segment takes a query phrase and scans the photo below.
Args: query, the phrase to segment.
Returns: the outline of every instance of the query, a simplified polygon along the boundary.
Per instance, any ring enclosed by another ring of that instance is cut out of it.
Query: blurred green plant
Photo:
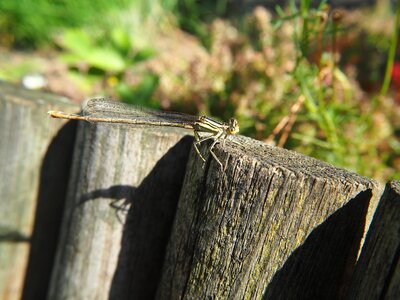
[[[394,29],[392,34],[391,41],[388,53],[388,56],[386,68],[385,75],[381,89],[380,94],[381,96],[385,96],[387,94],[389,87],[391,79],[391,76],[396,55],[396,51],[398,46],[398,38],[400,22],[400,1],[397,1],[396,8],[396,20],[394,24]]]
[[[338,67],[340,56],[336,44],[339,38],[338,34],[343,21],[343,11],[333,11],[328,18],[326,5],[321,4],[316,11],[310,8],[311,1],[302,0],[299,11],[294,5],[291,6],[292,14],[295,18],[293,39],[297,46],[296,65],[292,72],[295,83],[305,100],[305,109],[292,135],[291,147],[334,164],[348,168],[368,176],[382,179],[387,176],[399,177],[400,173],[394,169],[387,168],[391,157],[399,157],[400,153],[388,145],[388,141],[393,142],[397,140],[394,134],[394,128],[399,125],[399,110],[394,107],[394,111],[389,112],[382,107],[383,103],[377,103],[377,97],[367,98],[361,97],[357,98],[352,91],[351,81]],[[322,39],[318,38],[320,31],[331,37],[330,50],[319,56],[318,49],[323,49],[323,45],[312,45],[311,41],[315,40],[321,43]],[[300,130],[306,123],[314,126],[318,130],[304,131]],[[314,60],[310,60],[310,49],[317,55]],[[301,29],[296,31],[296,26]],[[356,90],[354,84],[352,90]]]
[[[205,0],[200,2],[195,0],[176,0],[173,6],[172,6],[180,28],[198,37],[205,46],[209,46],[210,44],[209,33],[207,24],[211,23],[215,18],[222,17],[227,17],[227,12],[228,0]]]
[[[151,97],[158,82],[157,76],[148,72],[143,72],[136,70],[137,65],[153,56],[156,52],[151,44],[154,32],[164,25],[167,13],[176,4],[174,0],[164,1],[119,0],[113,2],[102,0],[89,1],[85,0],[57,1],[46,0],[30,1],[23,0],[19,1],[0,0],[0,45],[28,48],[41,47],[54,54],[54,50],[59,50],[61,61],[69,66],[69,77],[87,94],[107,94],[123,100],[149,106],[160,106],[158,102]],[[17,80],[22,78],[25,68],[23,63],[20,67],[14,64],[14,70],[12,79]],[[30,68],[31,73],[43,73],[43,68]],[[0,74],[3,79],[10,78],[7,74]]]
[[[12,64],[6,64],[0,63],[0,76],[1,80],[13,82],[13,81],[17,81],[21,79],[24,75],[29,74],[37,73],[41,68],[40,61],[34,58],[31,59],[23,60],[16,62]]]
[[[68,29],[63,32],[58,39],[58,45],[62,48],[63,52],[60,57],[62,60],[70,66],[70,71],[72,76],[77,79],[82,88],[86,86],[89,92],[96,81],[101,84],[102,88],[108,95],[117,97],[130,103],[134,98],[136,104],[149,104],[153,92],[157,85],[157,76],[150,74],[145,74],[141,76],[140,82],[136,82],[134,86],[129,86],[125,80],[125,74],[137,64],[154,56],[156,52],[150,48],[146,48],[140,49],[136,48],[128,33],[121,28],[114,28],[109,32],[97,30],[93,32],[86,31],[82,29]]]
[[[33,47],[45,44],[51,44],[53,35],[55,31],[61,28],[83,26],[93,24],[100,27],[110,20],[103,17],[115,10],[123,10],[130,6],[134,0],[119,0],[115,1],[99,0],[92,1],[90,0],[62,0],[58,1],[44,0],[31,1],[29,0],[2,0],[0,3],[0,43],[4,45],[11,45],[19,47]]]
[[[278,7],[276,17],[260,6],[253,13],[235,21],[217,18],[225,15],[227,0],[206,1],[200,5],[194,0],[147,1],[132,0],[118,1],[114,9],[114,4],[101,1],[84,10],[88,2],[70,1],[53,2],[42,0],[24,7],[17,1],[4,0],[0,6],[13,14],[0,13],[0,32],[3,40],[9,39],[14,44],[30,43],[37,45],[51,37],[61,52],[60,58],[68,65],[70,74],[89,95],[100,93],[119,98],[126,102],[214,116],[225,120],[234,114],[238,118],[243,134],[283,147],[290,148],[377,179],[400,178],[400,140],[396,134],[400,127],[400,105],[389,95],[376,96],[367,94],[360,88],[380,84],[383,52],[389,48],[395,49],[395,40],[389,35],[394,24],[391,10],[383,10],[380,19],[385,25],[372,26],[371,17],[364,21],[365,15],[372,16],[371,12],[348,12],[337,10],[331,11],[325,1],[313,8],[310,0],[301,0],[297,6],[293,0],[285,10]],[[57,8],[64,12],[63,19],[76,10],[65,7],[74,4],[79,12],[68,20],[65,29],[57,15]],[[27,8],[36,9],[38,13],[18,24],[18,20],[28,13],[19,11]],[[43,31],[37,35],[23,32],[23,26],[32,26],[28,30]],[[46,8],[49,15],[50,25],[43,25]],[[12,25],[21,26],[21,32],[11,30]],[[375,87],[367,90],[379,92]],[[362,47],[356,42],[362,40]],[[388,78],[384,86],[388,86]]]
[[[317,8],[312,8],[310,0],[303,0],[298,7],[292,3],[286,10],[278,9],[278,17],[274,19],[264,8],[258,8],[244,20],[241,27],[233,26],[229,21],[217,19],[208,26],[209,42],[204,56],[182,57],[170,55],[167,63],[161,58],[155,58],[158,68],[154,68],[160,83],[155,92],[155,98],[168,99],[171,107],[187,107],[187,103],[194,103],[198,113],[210,114],[225,119],[234,113],[239,120],[243,134],[290,148],[377,179],[400,178],[398,139],[393,132],[400,126],[399,109],[393,101],[369,96],[362,91],[356,81],[357,75],[351,65],[342,65],[340,52],[349,33],[345,27],[346,11],[331,11],[324,1]],[[199,42],[186,51],[196,52],[205,43]],[[183,70],[177,67],[183,64],[184,59],[188,68]]]

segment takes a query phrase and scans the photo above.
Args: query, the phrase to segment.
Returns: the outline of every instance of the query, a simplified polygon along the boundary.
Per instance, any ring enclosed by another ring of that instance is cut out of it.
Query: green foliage
[[[186,106],[188,102],[196,103],[198,113],[212,114],[226,120],[230,115],[235,114],[241,126],[241,133],[250,136],[290,148],[377,179],[400,177],[399,166],[395,162],[400,155],[397,145],[399,141],[393,133],[395,128],[400,126],[399,110],[388,100],[369,97],[358,88],[354,75],[342,69],[338,45],[342,36],[349,33],[340,11],[331,12],[323,1],[318,8],[311,8],[310,1],[302,1],[299,7],[292,4],[287,10],[278,10],[280,16],[274,19],[265,9],[258,8],[244,20],[240,28],[233,26],[228,20],[215,20],[208,27],[209,32],[208,57],[202,59],[196,58],[196,68],[189,68],[185,74],[174,67],[181,65],[183,58],[169,57],[172,62],[167,69],[160,69],[158,73],[160,82],[167,82],[169,85],[160,85],[155,92],[159,99],[169,99],[173,106]],[[275,133],[274,128],[286,118],[294,122]],[[299,104],[300,109],[294,112],[291,109]]]
[[[159,77],[150,73],[143,75],[140,83],[136,86],[132,88],[123,83],[118,86],[118,93],[121,100],[126,103],[144,106],[155,108],[160,108],[160,102],[153,98],[153,91],[157,88],[159,81]]]
[[[123,55],[126,50],[123,46],[130,47],[130,45],[118,44],[113,43],[113,38],[110,44],[104,37],[100,37],[98,41],[94,40],[92,36],[87,32],[77,29],[72,29],[70,30],[66,30],[62,36],[60,45],[65,51],[67,53],[61,56],[68,64],[77,64],[84,62],[91,67],[99,69],[105,72],[111,72],[115,73],[122,72],[127,67],[129,63],[127,59],[125,59]],[[116,41],[124,42],[121,37],[121,39]],[[114,37],[113,33],[110,37]]]
[[[5,0],[0,2],[0,43],[6,46],[31,47],[57,47],[61,52],[58,58],[69,66],[69,77],[83,90],[89,94],[105,93],[123,99],[132,99],[143,104],[152,100],[152,94],[157,84],[156,76],[147,73],[141,74],[131,71],[136,65],[149,59],[155,55],[156,51],[149,46],[154,24],[163,25],[161,14],[175,5],[175,1],[155,1],[123,0],[113,1],[99,0],[91,1],[85,0],[57,1],[45,0],[31,1],[23,0],[19,1]],[[10,73],[4,74],[3,78],[20,79],[19,71],[15,77]],[[125,82],[130,73],[135,73],[133,80],[129,83]],[[20,64],[21,68],[14,65],[15,69],[26,70],[25,64]],[[40,70],[34,67],[33,72]]]
[[[385,76],[380,93],[382,97],[383,96],[386,95],[389,88],[391,75],[398,45],[397,41],[398,41],[399,28],[400,24],[400,1],[397,1],[396,10],[396,17],[395,26],[394,24],[395,29],[392,34],[391,43],[388,53],[388,62],[386,68]]]
[[[31,47],[40,45],[44,43],[51,43],[55,31],[61,28],[83,26],[91,24],[96,24],[99,28],[110,20],[104,16],[109,15],[111,11],[126,8],[135,0],[120,0],[116,1],[98,0],[93,1],[89,0],[62,0],[58,1],[44,0],[38,0],[34,1],[26,0],[2,0],[0,3],[0,34],[3,38],[0,42],[17,46]]]
[[[11,64],[0,64],[0,76],[1,80],[13,82],[20,80],[24,75],[32,73],[36,73],[41,69],[41,65],[39,61],[34,58],[30,59],[24,60],[22,60],[19,62]]]
[[[366,94],[360,87],[380,84],[382,59],[381,51],[392,48],[387,70],[393,65],[397,34],[389,35],[387,24],[371,33],[370,19],[364,22],[365,12],[347,18],[339,11],[330,11],[324,0],[316,7],[311,7],[311,0],[303,0],[296,6],[293,0],[286,9],[278,7],[275,17],[263,8],[256,8],[252,14],[235,20],[237,25],[226,19],[218,19],[226,14],[227,0],[197,2],[193,0],[148,1],[124,0],[113,2],[102,0],[93,1],[3,0],[0,4],[0,43],[39,45],[44,42],[55,41],[60,53],[60,58],[69,68],[70,75],[88,95],[104,93],[127,102],[147,106],[168,108],[201,114],[209,114],[225,120],[234,115],[238,118],[242,134],[298,151],[377,179],[400,178],[400,140],[396,135],[400,127],[400,110],[394,99],[386,95],[390,80],[390,71],[386,72],[386,80],[380,97]],[[390,17],[382,15],[381,19],[390,21]],[[176,13],[175,17],[170,15],[171,11]]]
[[[177,0],[175,5],[175,9],[176,14],[179,24],[180,28],[197,36],[201,40],[204,45],[209,46],[210,41],[209,36],[208,28],[207,24],[214,20],[216,18],[226,16],[227,10],[228,0],[220,0],[214,1],[206,0],[201,2],[194,0]]]
[[[127,102],[131,102],[133,98],[136,104],[140,104],[144,105],[151,100],[152,94],[158,83],[157,76],[149,74],[144,74],[138,84],[134,86],[127,85],[124,81],[124,76],[126,72],[136,64],[146,60],[155,55],[155,51],[149,48],[137,49],[134,46],[127,32],[120,28],[113,28],[111,32],[101,31],[91,32],[80,29],[71,29],[65,30],[59,39],[59,45],[65,52],[59,57],[70,66],[72,73],[79,73],[86,72],[87,75],[100,82],[107,78],[104,89],[111,88],[115,90],[113,95]],[[79,81],[81,86],[87,86],[87,78],[75,75],[74,78]]]

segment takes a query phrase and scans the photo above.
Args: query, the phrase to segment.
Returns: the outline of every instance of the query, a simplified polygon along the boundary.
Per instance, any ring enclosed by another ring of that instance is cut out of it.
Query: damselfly
[[[229,123],[225,123],[217,121],[205,116],[194,116],[182,113],[161,111],[155,110],[129,105],[103,98],[94,98],[87,101],[80,114],[70,114],[58,111],[50,111],[48,112],[52,117],[75,120],[82,120],[90,122],[101,122],[153,126],[164,126],[185,128],[193,130],[195,140],[193,144],[196,151],[201,159],[205,160],[198,147],[203,142],[209,140],[213,141],[209,150],[211,154],[223,170],[223,166],[213,150],[216,144],[224,140],[229,136],[239,133],[239,126],[237,120],[233,118],[229,119]]]

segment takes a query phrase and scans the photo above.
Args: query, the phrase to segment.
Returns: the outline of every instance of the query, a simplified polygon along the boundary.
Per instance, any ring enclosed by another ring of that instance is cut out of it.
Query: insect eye
[[[231,134],[235,134],[239,132],[239,126],[237,120],[233,118],[232,117],[229,121],[229,130]]]

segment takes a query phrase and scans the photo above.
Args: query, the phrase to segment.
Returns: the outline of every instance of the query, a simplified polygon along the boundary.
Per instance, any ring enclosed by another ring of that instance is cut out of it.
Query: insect
[[[75,120],[82,120],[90,122],[101,122],[153,126],[163,126],[184,128],[193,130],[195,139],[193,144],[196,151],[200,158],[204,161],[206,161],[199,149],[200,144],[208,140],[213,140],[209,150],[211,154],[223,170],[223,165],[215,154],[213,150],[216,144],[239,132],[239,126],[236,119],[231,118],[228,123],[220,122],[206,116],[200,116],[200,117],[182,113],[162,111],[139,107],[118,102],[105,98],[94,98],[89,100],[83,108],[82,112],[78,114],[70,114],[59,111],[48,111],[52,118],[59,118]]]

